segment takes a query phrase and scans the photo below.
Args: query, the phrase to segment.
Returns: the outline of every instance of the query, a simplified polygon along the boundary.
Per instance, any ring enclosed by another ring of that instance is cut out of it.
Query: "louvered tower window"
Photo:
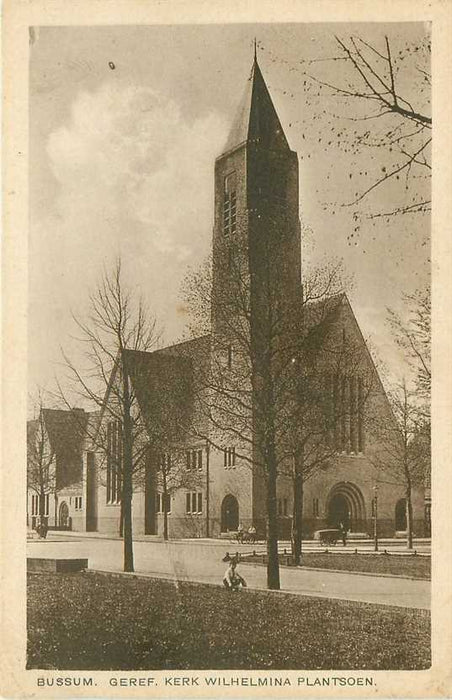
[[[223,231],[225,235],[235,233],[236,229],[236,211],[237,207],[236,198],[236,173],[234,172],[226,176],[224,182],[223,218]]]

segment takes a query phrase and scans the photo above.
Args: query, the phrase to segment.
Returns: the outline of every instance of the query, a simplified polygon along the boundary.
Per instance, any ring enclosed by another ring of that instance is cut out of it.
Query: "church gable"
[[[381,421],[394,423],[394,417],[385,391],[373,360],[346,295],[342,294],[311,304],[307,304],[302,310],[302,324],[303,372],[314,375],[320,392],[319,401],[324,403],[325,420],[329,426],[327,439],[331,445],[335,445],[338,453],[363,453],[378,443],[377,434]]]
[[[133,351],[126,351],[128,371],[142,417],[146,425],[148,434],[153,442],[160,441],[164,446],[181,439],[191,422],[193,410],[193,377],[192,364],[190,358],[159,353],[152,353]]]

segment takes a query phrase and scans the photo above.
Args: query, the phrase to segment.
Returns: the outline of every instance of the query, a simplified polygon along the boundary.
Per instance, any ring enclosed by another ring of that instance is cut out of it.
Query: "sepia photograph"
[[[392,12],[351,12],[338,0],[330,13],[286,6],[253,10],[144,4],[87,7],[8,5],[5,20],[6,92],[3,272],[4,306],[2,561],[4,590],[2,664],[7,697],[336,697],[446,697],[450,691],[450,518],[447,493],[450,422],[450,287],[444,274],[451,251],[447,244],[447,183],[451,181],[447,64],[440,60],[452,19],[441,0],[427,14],[422,3],[410,14],[396,1]]]
[[[431,495],[430,490],[430,378],[431,35],[426,23],[31,27],[29,63],[30,165],[27,471],[27,667],[41,669],[140,670],[191,669],[424,669],[430,666]]]

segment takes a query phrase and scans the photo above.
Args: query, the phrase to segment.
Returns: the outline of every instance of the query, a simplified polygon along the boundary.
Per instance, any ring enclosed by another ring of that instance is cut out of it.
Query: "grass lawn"
[[[308,567],[326,569],[399,575],[428,580],[431,578],[431,558],[424,556],[381,555],[365,554],[337,554],[333,552],[327,553],[315,553],[309,552],[302,555],[302,565]],[[242,560],[262,563],[262,557],[251,557]]]
[[[28,576],[28,668],[97,670],[204,669],[420,669],[430,666],[430,616],[424,611],[266,592],[243,591],[232,593],[221,588],[191,583],[174,584],[163,580],[109,576],[87,573],[74,574],[36,574]]]

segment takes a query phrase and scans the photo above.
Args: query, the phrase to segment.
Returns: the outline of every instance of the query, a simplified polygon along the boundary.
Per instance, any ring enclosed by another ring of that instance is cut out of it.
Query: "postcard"
[[[451,168],[450,2],[254,3],[67,2],[7,2],[4,13],[4,117],[3,366],[3,582],[2,691],[5,697],[448,697],[451,691],[451,630],[449,466],[451,422],[449,235]]]

